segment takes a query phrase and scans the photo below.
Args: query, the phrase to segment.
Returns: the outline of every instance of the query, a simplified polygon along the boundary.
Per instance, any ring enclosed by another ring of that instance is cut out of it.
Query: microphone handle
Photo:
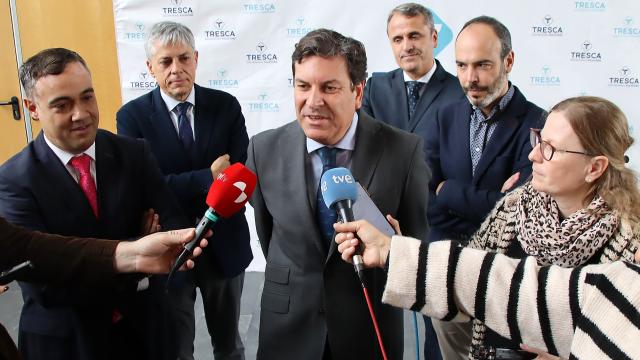
[[[334,205],[340,217],[343,222],[350,222],[355,221],[352,206],[353,208],[353,201],[350,199],[345,199],[343,200],[337,201]],[[363,272],[364,268],[364,265],[362,257],[362,246],[360,241],[352,258],[353,263],[357,274],[360,279],[361,283],[364,288],[364,276]],[[354,236],[360,240],[356,234]]]
[[[176,260],[168,276],[166,283],[167,290],[175,272],[191,257],[193,251],[198,245],[202,239],[207,233],[208,231],[219,218],[212,208],[210,207],[205,213],[195,229],[195,235],[194,239],[185,245],[183,250]]]

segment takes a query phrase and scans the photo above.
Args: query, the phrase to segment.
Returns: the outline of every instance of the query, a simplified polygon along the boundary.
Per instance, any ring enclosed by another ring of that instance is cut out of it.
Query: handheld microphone
[[[342,167],[338,167],[326,171],[321,178],[321,192],[326,206],[337,211],[340,218],[343,222],[350,222],[355,220],[352,207],[358,197],[358,191],[355,179],[349,170]],[[364,281],[363,274],[364,266],[361,253],[362,253],[360,245],[359,245],[352,259],[357,274],[361,281]]]
[[[251,196],[255,188],[257,181],[256,175],[250,170],[240,163],[235,163],[219,174],[212,184],[207,195],[206,202],[209,207],[196,228],[196,233],[194,239],[185,245],[183,250],[174,264],[167,280],[167,285],[169,285],[173,275],[189,258],[194,250],[211,227],[221,218],[227,218],[231,216],[242,209]]]

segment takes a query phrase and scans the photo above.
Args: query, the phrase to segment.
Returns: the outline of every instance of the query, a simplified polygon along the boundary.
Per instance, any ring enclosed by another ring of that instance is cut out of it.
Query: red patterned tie
[[[97,219],[98,217],[97,192],[95,183],[90,171],[91,157],[85,154],[72,158],[68,163],[79,173],[79,178],[78,182],[81,188],[88,200]]]

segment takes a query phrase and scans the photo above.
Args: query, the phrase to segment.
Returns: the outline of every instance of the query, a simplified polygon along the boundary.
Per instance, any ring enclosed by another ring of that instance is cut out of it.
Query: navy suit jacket
[[[197,158],[193,160],[183,147],[158,88],[127,103],[117,112],[117,130],[119,134],[137,138],[143,138],[149,143],[169,186],[178,199],[187,216],[195,223],[204,213],[207,208],[205,199],[213,179],[210,169],[211,163],[221,155],[229,154],[231,162],[245,162],[247,157],[248,137],[243,116],[237,99],[228,93],[195,85],[194,129]],[[228,219],[224,219],[215,225],[208,247],[199,261],[207,259],[217,265],[223,274],[228,277],[233,277],[241,273],[249,264],[253,257],[250,245],[250,236],[244,212],[240,212]]]
[[[364,93],[362,110],[374,118],[395,127],[415,134],[426,140],[429,123],[435,119],[438,109],[447,104],[459,101],[465,98],[464,94],[457,78],[445,70],[437,59],[435,60],[437,67],[417,105],[413,118],[409,120],[409,114],[406,87],[403,75],[403,70],[399,68],[390,72],[382,73],[373,73],[367,82]]]
[[[529,129],[543,127],[545,111],[527,100],[516,87],[513,97],[505,109],[495,116],[496,128],[484,151],[472,177],[472,173],[469,141],[470,137],[469,129],[472,106],[466,99],[441,108],[428,130],[426,140],[427,162],[433,173],[429,186],[430,190],[430,200],[428,206],[428,217],[430,228],[429,241],[445,239],[465,239],[473,234],[496,203],[503,195],[500,191],[505,181],[516,172],[520,172],[519,185],[531,176],[531,163],[528,158],[531,148],[529,137]],[[446,180],[437,197],[434,193],[439,183]]]
[[[96,138],[96,161],[99,219],[96,219],[84,193],[46,142],[42,133],[30,144],[0,167],[0,215],[13,224],[36,230],[63,235],[112,239],[128,239],[140,236],[143,211],[152,207],[156,210],[165,229],[187,227],[187,221],[165,183],[148,147],[144,142],[117,136],[99,129]],[[119,289],[88,288],[73,284],[50,286],[34,283],[21,283],[24,302],[20,323],[20,332],[59,338],[71,338],[74,349],[59,349],[63,355],[71,352],[81,359],[95,359],[108,358],[113,342],[109,339],[113,308],[118,308],[140,333],[151,340],[138,344],[146,349],[131,348],[131,356],[147,354],[149,359],[162,356],[162,336],[166,335],[158,322],[145,321],[152,315],[161,322],[164,299],[161,295],[163,278],[152,278],[150,290],[135,293],[136,280],[124,275]],[[61,257],[60,262],[73,261]],[[51,257],[59,253],[52,249]]]

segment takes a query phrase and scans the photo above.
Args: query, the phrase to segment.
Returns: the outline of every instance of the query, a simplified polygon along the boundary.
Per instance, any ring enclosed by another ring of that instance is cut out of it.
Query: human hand
[[[141,230],[140,235],[143,236],[147,235],[152,234],[161,230],[161,227],[159,223],[159,215],[155,212],[153,208],[151,208],[143,212],[141,226]]]
[[[126,242],[120,242],[116,248],[114,259],[114,267],[117,272],[138,272],[152,274],[160,274],[169,272],[174,262],[183,249],[185,244],[192,240],[195,235],[194,229],[183,229],[166,232],[157,232],[134,241]],[[196,257],[201,254],[202,248],[206,247],[208,243],[206,239],[202,239],[198,247],[194,249],[192,257]],[[189,259],[181,268],[181,270],[191,269],[194,265],[193,260]],[[211,235],[210,231],[207,236]]]
[[[1,294],[9,290],[9,286],[4,285],[0,284],[0,294]]]
[[[505,193],[513,188],[518,181],[520,176],[520,172],[516,172],[507,179],[504,183],[501,189],[501,193]]]
[[[534,359],[541,360],[561,360],[561,358],[550,354],[542,350],[536,348],[530,347],[524,344],[520,344],[520,348],[525,351],[531,353],[535,354],[538,356]]]
[[[338,250],[341,254],[343,260],[352,263],[352,258],[355,253],[360,240],[357,239],[354,234],[357,234],[362,243],[362,257],[364,266],[368,268],[377,267],[383,267],[386,261],[389,252],[391,239],[365,220],[360,220],[352,222],[333,224],[337,233],[335,240],[338,245]]]
[[[210,167],[212,173],[213,179],[216,179],[219,174],[228,167],[230,166],[230,155],[226,154],[219,156],[215,161],[214,161]]]
[[[399,221],[394,218],[389,214],[386,217],[386,218],[389,223],[393,228],[397,236],[398,235],[402,235],[400,227]]]

